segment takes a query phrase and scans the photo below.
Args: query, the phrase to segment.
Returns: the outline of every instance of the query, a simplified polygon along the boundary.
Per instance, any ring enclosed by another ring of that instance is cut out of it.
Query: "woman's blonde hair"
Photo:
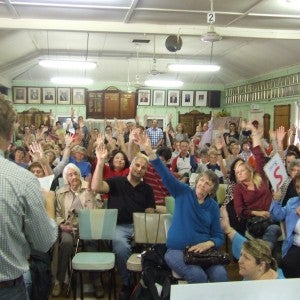
[[[238,164],[236,168],[242,166],[243,166],[249,171],[251,175],[251,179],[254,185],[257,189],[261,186],[262,182],[262,178],[259,173],[255,172],[253,169],[248,163],[244,162],[239,164]]]
[[[253,240],[248,240],[244,243],[242,249],[254,257],[257,265],[261,264],[263,261],[265,264],[265,271],[267,271],[270,269],[277,270],[277,261],[272,257],[272,253],[271,249],[269,245],[266,241],[259,239],[251,239]]]

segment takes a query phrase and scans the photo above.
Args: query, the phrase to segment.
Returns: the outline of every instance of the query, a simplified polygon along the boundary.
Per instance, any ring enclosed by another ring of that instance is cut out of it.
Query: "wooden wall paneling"
[[[103,104],[103,92],[101,91],[89,91],[88,94],[86,102],[86,117],[89,118],[95,118],[99,119],[104,117]]]
[[[291,116],[290,113],[291,105],[289,104],[287,105],[275,105],[274,108],[274,130],[275,130],[280,126],[284,126],[287,132],[290,127]],[[287,135],[286,135],[283,142],[285,149],[287,146]]]
[[[135,93],[127,93],[121,92],[120,95],[120,114],[119,118],[121,119],[125,119],[134,118],[136,115],[137,102],[136,95]]]
[[[104,118],[111,119],[115,118],[119,118],[120,110],[120,93],[118,92],[105,92],[104,95]]]
[[[187,132],[190,137],[194,135],[196,131],[196,127],[201,121],[202,125],[206,122],[208,122],[211,118],[211,114],[208,114],[202,113],[196,110],[194,110],[188,113],[182,114],[179,113],[178,117],[178,121],[179,123],[183,123],[185,127]]]
[[[18,113],[18,118],[21,128],[25,125],[35,124],[36,128],[37,128],[42,124],[50,126],[50,112],[47,112],[41,111],[35,108],[33,108],[29,109],[29,110]]]

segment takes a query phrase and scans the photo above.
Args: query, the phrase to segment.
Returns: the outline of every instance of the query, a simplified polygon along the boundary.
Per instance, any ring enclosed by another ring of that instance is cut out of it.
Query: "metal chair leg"
[[[71,282],[72,282],[72,288],[73,296],[73,300],[76,300],[77,290],[77,272],[75,271],[73,271]]]
[[[83,282],[82,273],[80,270],[79,274],[80,278],[80,282],[81,296],[81,300],[85,299],[84,298],[83,293],[84,292],[83,289]]]

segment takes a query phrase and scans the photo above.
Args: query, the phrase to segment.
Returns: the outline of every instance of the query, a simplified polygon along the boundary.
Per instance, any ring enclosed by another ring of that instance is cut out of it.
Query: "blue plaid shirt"
[[[152,147],[156,147],[158,143],[162,138],[163,140],[163,132],[161,128],[156,127],[156,128],[151,127],[146,130],[147,134],[150,139]]]
[[[0,224],[1,231],[0,236],[0,282],[15,279],[19,277],[28,270],[28,258],[32,249],[44,252],[47,252],[57,239],[58,232],[56,223],[48,217],[45,208],[45,203],[41,191],[40,185],[36,177],[29,171],[4,158],[4,153],[0,150]]]

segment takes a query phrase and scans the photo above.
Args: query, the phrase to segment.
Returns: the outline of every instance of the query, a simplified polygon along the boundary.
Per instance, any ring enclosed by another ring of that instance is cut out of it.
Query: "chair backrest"
[[[170,214],[166,214],[164,220],[164,226],[166,237],[167,237],[168,232],[172,222],[173,215]]]
[[[222,205],[225,199],[225,195],[228,184],[219,184],[218,190],[217,190],[216,194],[217,200],[219,205]]]
[[[165,198],[165,202],[167,213],[171,214],[173,215],[174,213],[175,201],[174,197],[170,196],[166,196]]]
[[[134,234],[134,239],[136,243],[155,244],[164,244],[166,241],[166,236],[164,226],[164,218],[166,214],[150,213],[137,213],[137,212],[133,214]]]
[[[80,239],[93,240],[112,240],[115,236],[116,224],[117,220],[118,210],[116,209],[83,209],[78,211],[79,235]]]

